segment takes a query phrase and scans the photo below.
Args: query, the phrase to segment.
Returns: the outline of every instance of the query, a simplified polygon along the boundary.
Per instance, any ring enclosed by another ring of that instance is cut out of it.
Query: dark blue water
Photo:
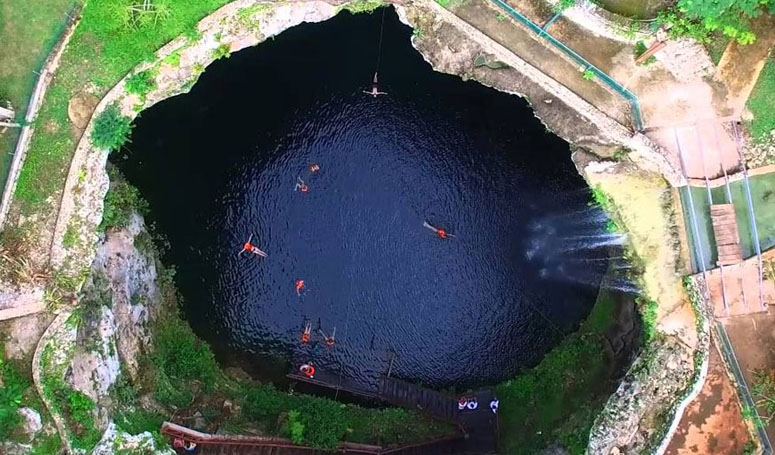
[[[339,371],[362,384],[371,384],[395,353],[394,374],[433,386],[464,385],[496,382],[537,361],[588,313],[606,261],[584,264],[586,286],[545,270],[530,251],[537,227],[572,213],[589,213],[585,185],[570,161],[568,145],[545,130],[522,99],[433,71],[410,45],[411,32],[389,9],[386,15],[380,79],[389,96],[375,99],[363,94],[373,76],[381,14],[352,16],[346,12],[325,23],[297,27],[264,44],[211,64],[189,95],[174,97],[141,114],[128,149],[111,158],[149,201],[159,230],[168,237],[173,247],[165,259],[178,267],[177,282],[185,301],[185,311],[197,332],[221,348],[245,354],[260,369],[280,362],[290,367],[312,359],[320,369]],[[606,220],[567,227],[563,235],[596,234]],[[269,257],[236,254],[249,236]],[[455,237],[443,241],[422,226],[425,220],[448,229]],[[313,343],[305,346],[298,341],[306,320],[313,324]],[[316,330],[331,331],[336,327],[335,349],[327,349]],[[298,176],[310,186],[307,194],[293,191]],[[303,278],[306,289],[297,297],[294,282]],[[313,175],[307,167],[314,162],[322,169]]]

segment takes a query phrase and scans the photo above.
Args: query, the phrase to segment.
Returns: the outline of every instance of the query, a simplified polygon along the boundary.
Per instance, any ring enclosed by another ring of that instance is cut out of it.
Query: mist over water
[[[561,337],[550,326],[569,333],[591,309],[609,258],[625,239],[605,233],[605,215],[588,205],[589,193],[571,162],[567,144],[547,132],[523,100],[434,71],[410,45],[411,31],[388,9],[379,79],[388,96],[373,99],[361,92],[369,88],[374,68],[380,13],[352,16],[346,12],[325,23],[299,26],[258,47],[241,51],[208,67],[190,94],[171,98],[141,114],[128,149],[110,158],[151,203],[152,219],[173,245],[164,261],[178,266],[176,279],[185,300],[185,312],[195,330],[221,350],[238,353],[258,370],[285,371],[311,359],[320,370],[336,370],[365,386],[372,386],[395,353],[394,375],[433,386],[470,385],[497,382],[538,361]],[[237,252],[248,236],[269,255],[264,259]],[[298,342],[306,320],[313,325],[313,342],[306,346]],[[426,221],[455,235],[443,241],[422,225]],[[336,326],[337,344],[329,350],[317,332],[331,333]],[[299,176],[309,187],[308,194],[293,190]],[[303,278],[306,287],[298,296],[293,283]],[[313,161],[322,168],[315,174],[308,169]]]

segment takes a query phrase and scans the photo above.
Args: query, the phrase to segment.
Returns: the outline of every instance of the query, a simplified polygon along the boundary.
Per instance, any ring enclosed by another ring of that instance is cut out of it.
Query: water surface
[[[535,363],[589,312],[605,261],[584,263],[586,286],[565,279],[561,268],[547,271],[533,251],[537,228],[554,219],[566,220],[589,215],[587,191],[570,160],[568,145],[547,132],[524,100],[434,71],[410,45],[411,31],[388,9],[379,77],[388,96],[375,98],[366,95],[375,67],[381,13],[353,16],[346,12],[325,23],[299,26],[258,47],[244,50],[210,66],[189,94],[169,99],[141,114],[128,149],[112,158],[150,202],[154,220],[173,246],[165,261],[175,264],[187,316],[198,333],[222,349],[241,354],[261,369],[279,363],[291,368],[311,359],[323,370],[339,371],[364,385],[371,385],[395,354],[393,374],[434,386],[493,383]],[[337,344],[327,349],[316,332],[310,345],[298,342],[305,321],[329,334],[336,326]],[[595,235],[605,221],[567,226],[561,236]],[[236,253],[248,236],[269,255],[266,259]],[[422,225],[425,220],[455,235],[443,241]],[[310,186],[306,195],[293,189],[299,176]],[[300,278],[307,283],[299,297],[293,284]],[[320,171],[312,174],[309,164],[318,163]]]

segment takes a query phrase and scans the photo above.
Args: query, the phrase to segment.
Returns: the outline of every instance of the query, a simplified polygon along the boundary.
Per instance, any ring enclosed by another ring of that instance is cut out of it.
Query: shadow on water
[[[327,22],[296,27],[266,43],[211,64],[189,94],[169,99],[142,113],[127,149],[110,157],[151,203],[152,219],[172,243],[165,261],[178,267],[176,280],[185,301],[185,312],[196,332],[212,343],[220,357],[242,365],[256,377],[276,379],[285,371],[311,359],[322,370],[337,371],[365,386],[373,386],[394,351],[397,355],[393,371],[397,376],[435,387],[464,386],[497,382],[536,362],[589,312],[608,261],[599,247],[561,251],[589,235],[606,239],[599,211],[588,208],[589,193],[569,158],[568,145],[545,130],[524,100],[433,71],[410,44],[411,32],[389,8],[386,19],[380,80],[389,95],[374,99],[361,93],[371,85],[381,13],[353,16],[345,12]],[[249,236],[269,257],[236,254]],[[426,221],[445,228],[456,236],[442,241],[422,225]],[[331,332],[336,327],[336,347],[328,349],[317,331]],[[313,326],[312,342],[304,346],[298,341],[306,321]],[[299,176],[310,186],[308,194],[293,190]],[[577,279],[567,279],[561,268],[584,271]],[[307,284],[299,297],[293,284],[301,278]],[[321,166],[316,174],[308,169],[313,161]],[[599,267],[584,266],[585,261],[599,261]]]

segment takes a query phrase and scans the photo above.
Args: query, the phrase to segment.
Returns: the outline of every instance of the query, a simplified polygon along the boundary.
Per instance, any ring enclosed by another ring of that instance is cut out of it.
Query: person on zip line
[[[380,95],[388,95],[386,94],[388,93],[379,91],[378,76],[379,75],[375,72],[371,89],[370,91],[366,91],[364,90],[363,92],[375,98]]]

